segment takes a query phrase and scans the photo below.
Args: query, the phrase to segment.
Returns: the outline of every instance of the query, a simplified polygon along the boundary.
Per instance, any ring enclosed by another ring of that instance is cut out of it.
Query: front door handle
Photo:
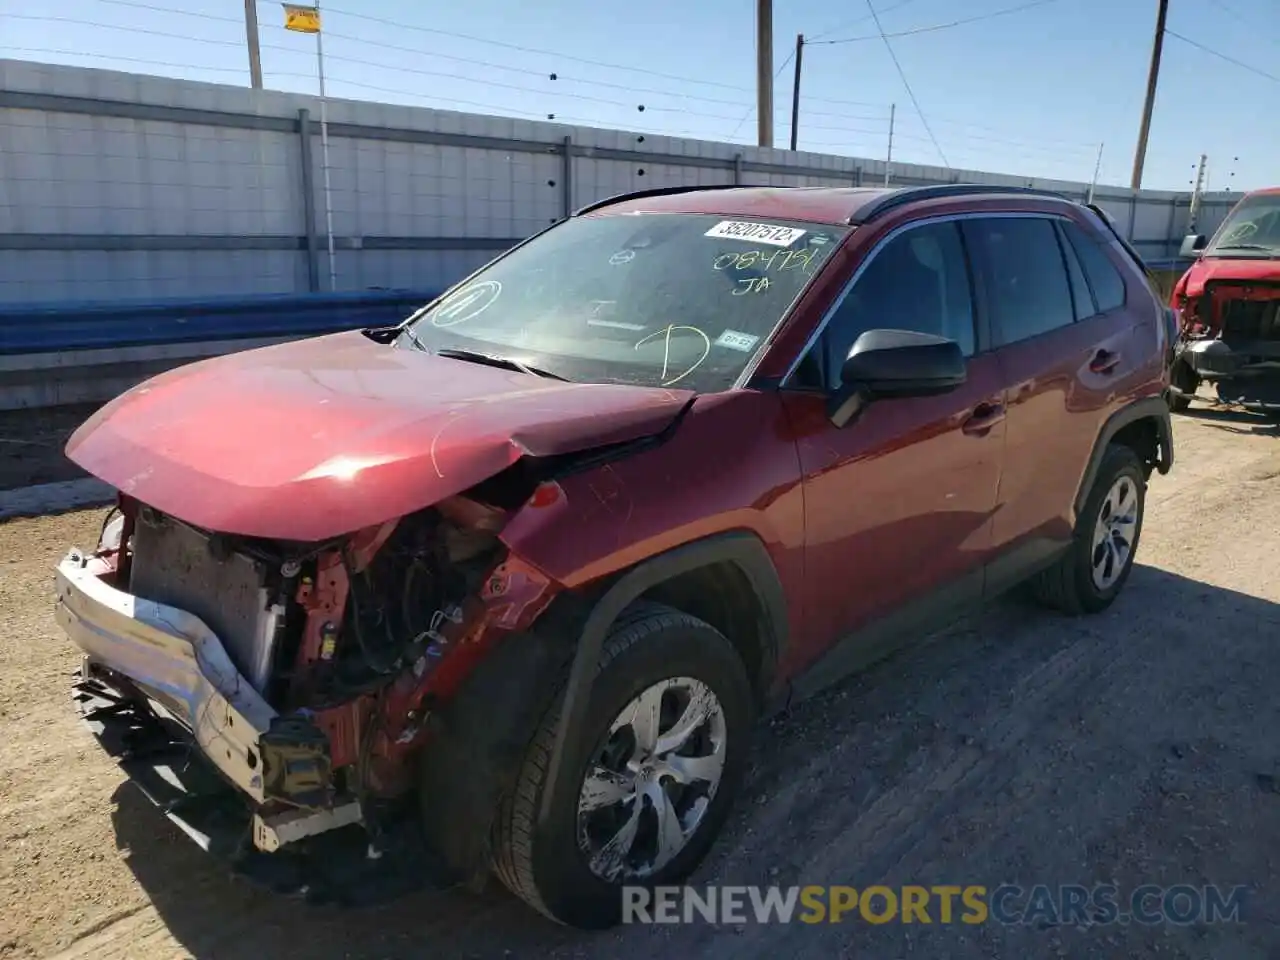
[[[1004,404],[995,402],[985,402],[978,405],[962,425],[962,432],[968,435],[977,436],[986,436],[993,427],[1005,419],[1006,411]]]
[[[1090,362],[1089,368],[1092,372],[1100,374],[1111,374],[1119,363],[1121,358],[1119,354],[1105,349],[1099,349]]]

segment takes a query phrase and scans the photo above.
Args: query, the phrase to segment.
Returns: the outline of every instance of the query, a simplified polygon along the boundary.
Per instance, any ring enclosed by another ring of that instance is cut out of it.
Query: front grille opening
[[[1223,299],[1221,336],[1224,341],[1240,343],[1261,342],[1280,342],[1280,289],[1276,289],[1274,299],[1232,299],[1229,292],[1223,291],[1219,294]]]

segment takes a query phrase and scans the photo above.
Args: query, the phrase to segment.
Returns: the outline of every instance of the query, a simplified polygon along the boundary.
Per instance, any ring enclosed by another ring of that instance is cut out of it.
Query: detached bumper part
[[[1204,339],[1188,341],[1179,353],[1180,358],[1186,362],[1199,377],[1211,380],[1229,376],[1237,370],[1240,359],[1229,345],[1218,339]]]
[[[132,785],[190,839],[240,877],[278,894],[305,897],[309,901],[354,906],[382,904],[424,887],[442,888],[456,885],[458,879],[425,845],[416,819],[409,818],[384,839],[386,852],[379,858],[370,857],[368,837],[354,802],[341,803],[326,811],[287,810],[269,815],[253,812],[245,797],[191,746],[190,737],[174,723],[159,717],[138,701],[119,698],[97,670],[76,680],[76,695],[87,725],[129,778]]]
[[[257,808],[276,800],[307,811],[267,816],[256,814],[254,837],[271,851],[292,839],[354,822],[347,806],[334,807],[329,744],[323,733],[303,717],[278,715],[236,669],[218,638],[200,619],[179,609],[144,600],[112,587],[101,578],[103,563],[73,552],[57,566],[57,619],[68,635],[86,654],[84,680],[78,687],[81,704],[92,704],[87,719],[131,712],[135,740],[145,724],[171,724],[167,732],[152,731],[144,752],[151,755],[194,742],[210,766]]]
[[[271,728],[278,715],[236,669],[218,637],[198,618],[181,610],[139,598],[114,588],[100,577],[108,571],[104,562],[72,552],[56,567],[57,620],[72,641],[84,651],[90,661],[124,677],[191,734],[204,755],[221,774],[258,805],[267,801],[260,741]]]
[[[276,892],[347,905],[379,904],[427,886],[442,888],[457,885],[458,878],[425,843],[417,817],[403,818],[383,834],[382,854],[373,853],[358,803],[349,797],[333,798],[327,739],[303,717],[277,714],[234,667],[219,639],[201,620],[181,610],[134,597],[103,581],[108,564],[73,551],[57,566],[57,620],[85,654],[84,668],[74,682],[75,699],[89,728],[143,796],[198,845],[241,876]],[[325,806],[303,810],[308,801]]]

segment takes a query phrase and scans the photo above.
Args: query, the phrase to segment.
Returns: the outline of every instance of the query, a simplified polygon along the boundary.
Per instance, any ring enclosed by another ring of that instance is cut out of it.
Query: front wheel
[[[1107,448],[1090,493],[1078,517],[1071,546],[1057,563],[1032,581],[1032,588],[1037,598],[1046,605],[1071,614],[1094,613],[1107,609],[1121,591],[1130,574],[1140,537],[1145,509],[1146,469],[1136,452],[1127,446],[1113,444]]]
[[[726,638],[702,620],[658,604],[642,602],[625,611],[606,640],[587,711],[584,757],[570,758],[564,787],[556,790],[547,824],[537,825],[560,711],[554,708],[531,740],[515,790],[501,808],[495,832],[495,872],[509,889],[550,918],[574,926],[599,929],[619,922],[624,887],[678,883],[692,872],[713,844],[742,780],[754,710],[752,690],[742,660]]]

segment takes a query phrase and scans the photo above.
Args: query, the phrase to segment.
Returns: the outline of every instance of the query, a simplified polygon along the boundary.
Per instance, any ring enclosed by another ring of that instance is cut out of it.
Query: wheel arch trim
[[[1163,396],[1148,396],[1131,402],[1118,410],[1109,417],[1100,430],[1096,439],[1073,503],[1073,521],[1079,516],[1095,481],[1108,445],[1122,429],[1142,420],[1153,420],[1159,447],[1155,465],[1161,474],[1167,474],[1174,461],[1174,449],[1170,414],[1167,402]]]
[[[582,727],[604,642],[610,628],[624,608],[655,586],[680,575],[718,563],[728,562],[738,567],[747,578],[760,605],[770,663],[775,665],[784,654],[789,636],[786,596],[776,567],[762,541],[754,533],[739,530],[717,534],[682,545],[643,561],[620,576],[594,603],[579,636],[568,679],[548,771],[538,811],[539,826],[547,822],[563,784],[568,760],[580,755]]]

